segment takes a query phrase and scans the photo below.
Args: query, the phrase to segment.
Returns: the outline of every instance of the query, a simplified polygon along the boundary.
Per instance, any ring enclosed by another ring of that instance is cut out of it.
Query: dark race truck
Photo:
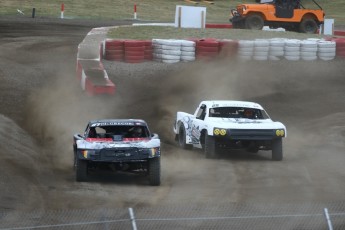
[[[109,119],[107,120],[97,120],[89,121],[85,130],[84,134],[75,134],[73,146],[74,152],[74,166],[76,173],[76,181],[87,181],[89,172],[93,170],[102,169],[117,171],[121,171],[147,174],[150,185],[156,186],[160,185],[160,158],[161,154],[160,145],[160,140],[158,135],[150,132],[147,124],[144,120],[134,119]]]

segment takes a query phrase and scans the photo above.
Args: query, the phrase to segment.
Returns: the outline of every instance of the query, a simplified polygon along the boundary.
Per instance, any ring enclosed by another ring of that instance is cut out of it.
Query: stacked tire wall
[[[122,40],[105,40],[104,45],[105,49],[103,55],[104,53],[104,59],[114,61],[123,61],[124,57],[124,41]]]
[[[236,58],[243,61],[253,60],[260,61],[277,61],[282,60],[297,61],[301,60],[306,61],[312,61],[319,60],[330,61],[337,57],[345,57],[345,39],[338,38],[325,40],[326,39],[316,39],[312,38],[303,40],[279,38],[266,39],[244,40],[216,39],[211,38],[207,39],[188,39],[184,40],[168,39],[136,40],[105,40],[103,54],[105,60],[122,61],[130,63],[136,63],[153,60],[154,61],[173,64],[181,61],[185,62],[198,60],[209,61],[218,58]]]

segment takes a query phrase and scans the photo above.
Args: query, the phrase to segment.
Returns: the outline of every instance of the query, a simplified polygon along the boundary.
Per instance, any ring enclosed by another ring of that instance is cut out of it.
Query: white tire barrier
[[[180,40],[166,39],[152,39],[153,53],[153,60],[166,63],[176,63],[180,61],[181,51],[181,42]]]
[[[269,52],[269,40],[263,39],[258,39],[254,40],[254,49],[253,58],[254,60],[263,61],[268,60]]]
[[[281,59],[284,55],[285,39],[283,38],[273,38],[269,40],[269,60],[276,61],[281,60]]]
[[[186,52],[194,52],[195,54],[195,47],[190,47],[182,46],[181,49],[181,51]]]
[[[248,40],[239,40],[238,43],[238,59],[241,60],[248,61],[246,60],[251,60],[254,53],[254,41]]]
[[[312,61],[317,60],[317,50],[318,46],[316,41],[310,40],[303,40],[305,41],[301,41],[301,50],[300,48],[301,59],[307,61]]]
[[[332,41],[319,41],[318,44],[318,55],[319,59],[326,61],[329,61],[334,59],[336,55],[336,42]]]
[[[296,39],[288,39],[285,41],[284,54],[285,59],[292,61],[296,61],[300,60],[300,51],[301,41]]]
[[[184,62],[195,61],[196,43],[194,41],[182,40],[181,41],[181,53],[180,60]]]
[[[186,40],[161,39],[152,39],[153,54],[153,58],[156,62],[157,61],[170,64],[179,62],[181,60],[186,62],[187,61],[194,61],[195,59],[195,42]]]

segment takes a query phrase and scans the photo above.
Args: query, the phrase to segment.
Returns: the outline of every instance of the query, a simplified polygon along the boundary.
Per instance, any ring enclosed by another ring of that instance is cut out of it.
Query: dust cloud
[[[315,149],[322,143],[326,146],[328,141],[338,141],[338,147],[343,145],[344,129],[344,101],[340,99],[343,93],[344,83],[341,60],[329,63],[321,61],[312,63],[283,61],[275,62],[243,62],[232,60],[220,60],[211,62],[180,63],[173,67],[148,63],[130,67],[125,63],[117,63],[116,71],[111,68],[107,70],[110,77],[117,86],[117,92],[115,96],[101,96],[89,97],[76,86],[76,79],[69,77],[75,73],[65,72],[59,72],[50,86],[37,90],[30,96],[28,116],[29,126],[45,143],[49,143],[56,149],[51,153],[56,156],[55,167],[69,169],[72,161],[72,137],[75,132],[82,132],[88,120],[92,119],[115,118],[140,118],[147,121],[152,131],[159,134],[163,142],[163,149],[169,163],[163,159],[164,168],[169,165],[180,165],[184,161],[182,168],[190,168],[197,164],[201,164],[199,155],[176,154],[179,150],[175,147],[174,136],[172,129],[177,110],[193,113],[200,101],[216,99],[233,100],[248,100],[261,103],[274,120],[283,122],[287,126],[288,132],[284,147],[290,158],[298,158],[297,152],[306,148]],[[168,169],[165,175],[168,179],[179,170],[179,166]],[[325,133],[332,133],[336,138],[325,138]],[[340,150],[336,148],[327,150],[336,153]],[[121,76],[121,68],[126,69]]]

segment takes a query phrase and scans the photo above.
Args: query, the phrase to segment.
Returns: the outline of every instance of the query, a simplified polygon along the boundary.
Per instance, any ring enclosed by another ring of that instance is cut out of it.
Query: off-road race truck
[[[181,148],[190,149],[194,147],[203,149],[206,158],[216,158],[219,151],[240,149],[255,153],[261,150],[272,150],[272,159],[276,161],[281,161],[283,157],[282,139],[287,136],[286,127],[280,122],[273,122],[262,106],[254,102],[218,100],[216,101],[202,101],[197,108],[193,115],[185,112],[177,112],[177,116],[173,128],[175,135],[175,139]]]
[[[268,26],[271,28],[276,28],[281,27],[291,31],[298,31],[302,33],[316,33],[320,25],[324,23],[325,13],[319,4],[314,0],[305,0],[307,6],[304,6],[300,0],[261,0],[260,3],[246,4],[239,4],[235,9],[231,9],[230,22],[232,22],[233,28],[250,29],[262,30],[263,26]],[[312,5],[317,7],[309,6],[312,1]]]
[[[76,181],[88,181],[88,173],[94,170],[100,169],[104,170],[121,171],[136,173],[143,173],[148,176],[150,185],[156,186],[160,184],[160,158],[161,154],[160,147],[160,140],[158,134],[151,133],[146,122],[139,119],[108,119],[104,120],[95,120],[89,121],[85,130],[84,134],[75,134],[73,137],[74,141],[73,145],[74,153],[74,166],[76,173]]]

